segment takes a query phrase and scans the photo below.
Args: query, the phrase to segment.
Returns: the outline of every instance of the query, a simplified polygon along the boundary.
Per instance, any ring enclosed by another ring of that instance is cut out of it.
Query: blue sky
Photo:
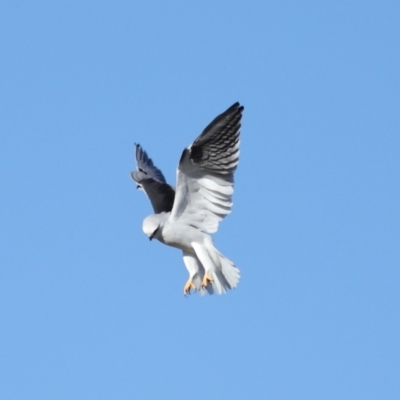
[[[0,6],[0,170],[0,235],[0,399],[256,399],[398,399],[400,395],[400,261],[399,116],[400,94],[400,6],[395,2],[242,1],[196,2],[2,2]],[[216,246],[239,266],[243,275],[238,288],[227,295],[183,298],[182,289],[188,277],[179,251],[151,241],[141,231],[142,219],[152,212],[148,199],[136,189],[128,174],[134,167],[134,142],[142,144],[173,185],[179,155],[214,117],[237,100],[244,105],[240,164],[237,171],[233,213],[222,223],[215,237]]]

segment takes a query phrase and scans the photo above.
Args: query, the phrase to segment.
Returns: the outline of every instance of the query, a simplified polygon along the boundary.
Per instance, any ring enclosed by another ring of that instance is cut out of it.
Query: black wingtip
[[[226,118],[231,118],[235,115],[240,115],[240,119],[242,117],[242,113],[245,107],[238,102],[236,102],[214,119],[205,130],[212,125]]]
[[[214,133],[216,129],[218,130],[220,126],[224,125],[230,121],[235,121],[235,125],[237,123],[240,129],[240,123],[242,116],[242,112],[245,108],[238,102],[236,102],[219,115],[212,120],[206,127],[196,140],[192,143],[192,150],[195,145],[198,145],[205,140],[207,140]]]
[[[244,106],[239,103],[240,102],[236,102],[226,110],[224,114],[227,113],[231,112],[232,110],[236,110],[236,109],[241,112],[244,110]]]

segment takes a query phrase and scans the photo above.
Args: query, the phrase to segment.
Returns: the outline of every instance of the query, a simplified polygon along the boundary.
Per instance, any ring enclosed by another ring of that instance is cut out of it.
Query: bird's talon
[[[191,294],[191,293],[192,288],[195,292],[196,290],[196,288],[194,284],[193,283],[191,278],[189,278],[189,279],[185,285],[184,288],[184,296],[186,297]]]
[[[202,281],[202,287],[207,287],[207,285],[213,281],[212,277],[211,277],[207,274],[205,274]]]

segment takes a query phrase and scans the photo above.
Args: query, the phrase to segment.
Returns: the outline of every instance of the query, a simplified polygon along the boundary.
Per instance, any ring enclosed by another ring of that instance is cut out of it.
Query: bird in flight
[[[220,221],[231,212],[234,181],[234,173],[237,167],[239,152],[239,137],[243,107],[237,102],[211,122],[190,146],[184,149],[177,169],[176,190],[167,183],[162,173],[154,164],[140,145],[136,143],[136,154],[137,170],[130,173],[138,188],[147,194],[155,213],[145,218],[143,222],[143,230],[150,240],[154,238],[167,245],[180,249],[183,254],[183,261],[189,273],[189,278],[183,289],[184,295],[190,294],[192,290],[201,294],[226,293],[227,289],[232,289],[237,286],[240,276],[239,269],[216,249],[210,234],[216,232]]]

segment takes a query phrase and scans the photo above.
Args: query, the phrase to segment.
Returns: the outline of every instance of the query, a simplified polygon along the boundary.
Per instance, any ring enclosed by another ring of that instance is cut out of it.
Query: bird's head
[[[149,216],[144,219],[142,228],[144,233],[148,236],[151,241],[155,236],[157,239],[157,235],[161,226],[162,222],[161,214],[155,214]]]

